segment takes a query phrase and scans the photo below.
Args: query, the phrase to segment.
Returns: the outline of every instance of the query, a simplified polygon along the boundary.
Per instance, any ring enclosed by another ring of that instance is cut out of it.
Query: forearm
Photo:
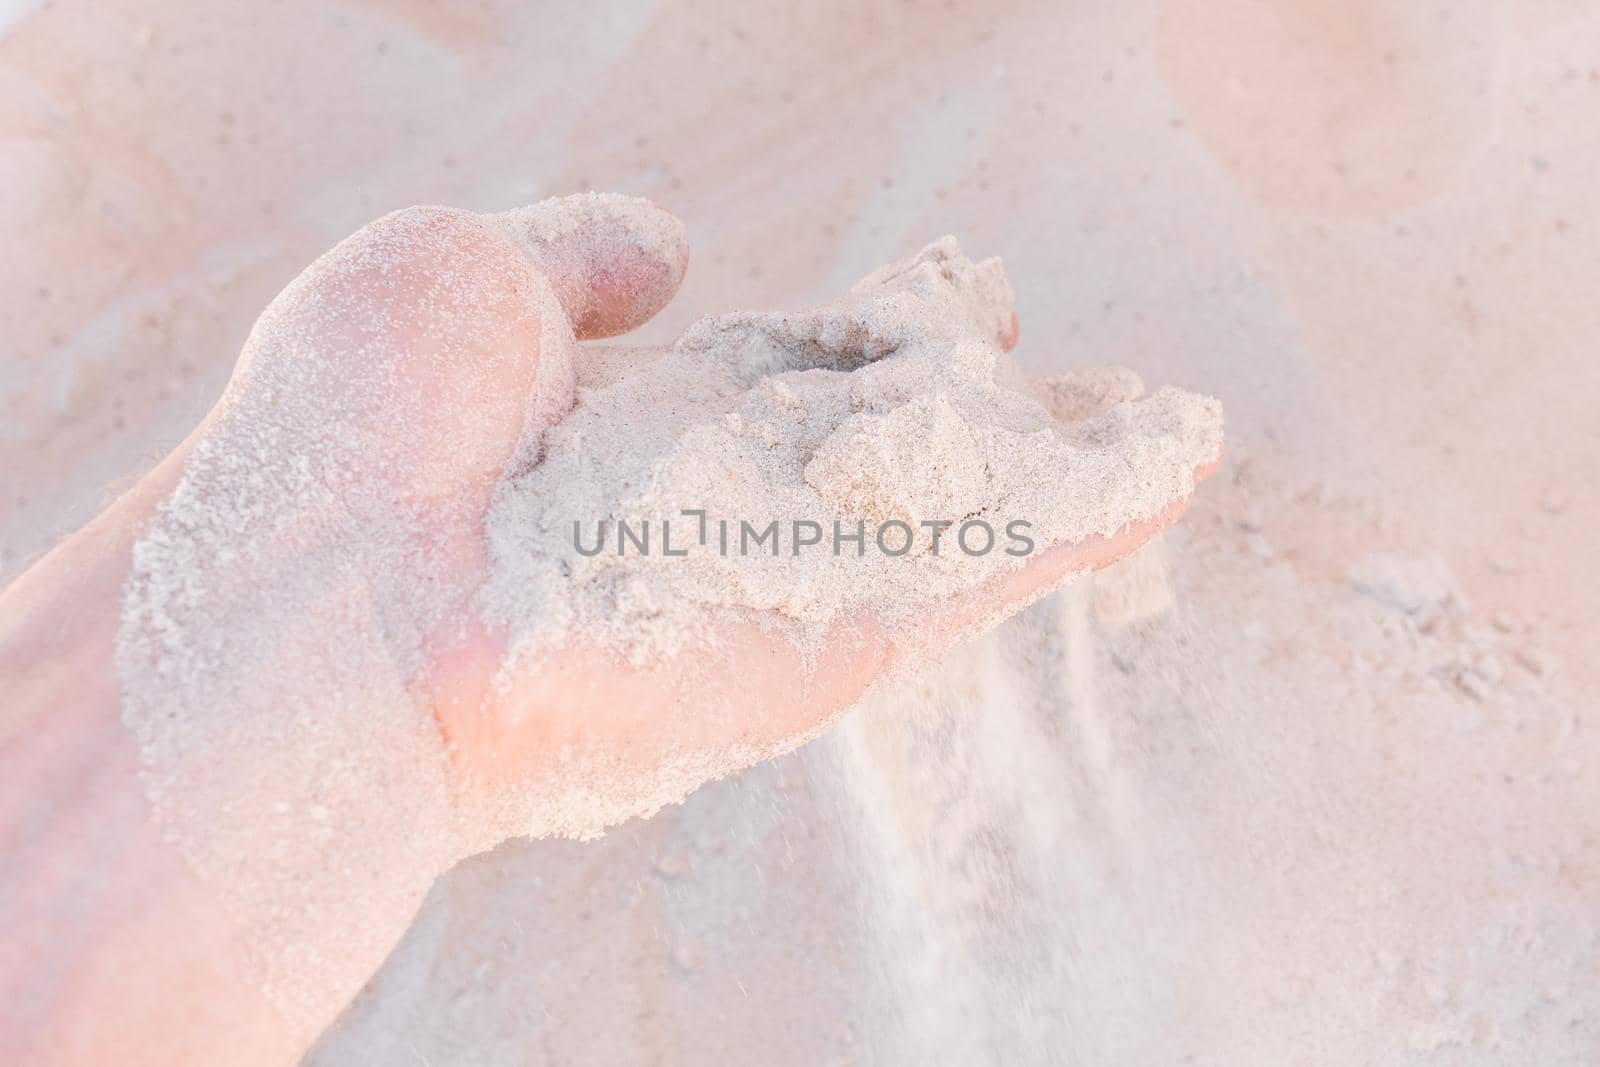
[[[292,1063],[356,990],[328,991],[326,1019],[286,1018],[262,991],[252,970],[246,927],[224,909],[219,888],[198,878],[154,817],[140,779],[138,745],[121,721],[118,683],[113,664],[121,592],[134,540],[175,476],[173,460],[22,576],[0,598],[0,691],[7,695],[0,716],[0,1063]],[[410,916],[395,916],[392,923],[396,939]]]
[[[137,752],[115,716],[114,694],[89,680],[105,667],[69,653],[50,664],[50,676],[32,679],[25,705],[0,748],[0,1020],[0,1060],[9,1063],[291,1063],[308,1035],[293,1035],[249,980],[241,944],[230,922],[172,845],[163,840],[138,783]]]

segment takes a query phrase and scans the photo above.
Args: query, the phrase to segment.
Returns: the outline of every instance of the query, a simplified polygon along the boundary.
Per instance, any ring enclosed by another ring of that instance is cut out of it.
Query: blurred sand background
[[[1600,782],[1595,637],[1600,519],[1600,8],[1580,0],[1131,0],[1125,3],[670,3],[611,5],[392,2],[0,3],[0,576],[14,574],[183,436],[217,395],[255,314],[313,256],[379,213],[418,202],[491,210],[588,187],[653,196],[687,222],[695,255],[678,300],[636,337],[658,343],[713,309],[796,305],[831,295],[877,264],[952,231],[972,255],[1002,255],[1018,294],[1023,363],[1039,371],[1106,360],[1224,399],[1231,457],[1170,543],[1178,605],[1167,618],[1075,636],[1104,750],[1056,856],[1073,874],[1047,905],[1069,919],[1049,1061],[1097,1063],[1589,1063],[1600,1047]],[[867,798],[846,769],[856,728],[590,846],[515,843],[450,875],[375,985],[312,1058],[316,1063],[899,1063],[876,1013],[898,1012],[868,891],[873,855],[856,830]]]

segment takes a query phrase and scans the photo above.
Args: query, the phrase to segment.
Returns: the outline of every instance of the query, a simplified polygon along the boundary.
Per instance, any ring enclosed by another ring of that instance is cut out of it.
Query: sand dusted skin
[[[864,279],[839,301],[799,314],[730,314],[698,321],[668,350],[576,349],[573,330],[602,336],[653,313],[681,278],[681,227],[647,202],[589,194],[491,218],[422,210],[391,216],[328,254],[284,291],[258,322],[225,398],[197,435],[181,481],[135,550],[117,651],[127,722],[141,742],[156,810],[201,874],[215,879],[256,932],[265,982],[293,1005],[380,951],[381,932],[350,928],[332,943],[298,935],[328,899],[413,898],[451,861],[494,844],[502,830],[582,837],[680,799],[700,784],[802,741],[800,732],[772,747],[685,754],[670,774],[575,765],[561,781],[526,781],[505,798],[464,798],[422,687],[437,634],[473,624],[506,636],[501,686],[539,666],[543,652],[576,642],[616,649],[634,664],[665,661],[718,639],[708,619],[757,618],[780,641],[817,653],[844,618],[869,615],[890,629],[916,630],[944,599],[1022,566],[1034,551],[1119,531],[1190,495],[1196,471],[1221,456],[1222,422],[1216,401],[1168,388],[1143,399],[1130,372],[1096,370],[1041,384],[1027,381],[1000,348],[1015,328],[1010,289],[997,259],[973,264],[949,237]],[[609,323],[603,305],[548,279],[632,274],[638,306]],[[540,357],[525,396],[505,390],[535,343]],[[488,321],[523,322],[484,356],[480,333]],[[395,869],[419,872],[414,883],[394,884]],[[495,810],[492,832],[469,813]],[[503,467],[497,482],[467,475]],[[330,335],[344,355],[326,359]]]

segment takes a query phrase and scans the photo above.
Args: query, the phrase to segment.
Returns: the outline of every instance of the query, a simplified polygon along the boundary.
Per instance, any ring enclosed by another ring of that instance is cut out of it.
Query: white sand
[[[517,7],[290,5],[256,14],[147,3],[36,13],[0,39],[6,115],[4,230],[27,236],[0,270],[1,375],[11,420],[0,432],[4,565],[12,571],[156,449],[171,446],[217,394],[251,319],[302,264],[371,216],[413,202],[495,207],[573,188],[621,188],[669,202],[695,233],[695,262],[680,298],[643,337],[662,344],[705,310],[827,298],[894,249],[945,231],[1005,256],[1017,287],[1024,365],[1039,374],[1105,358],[1215,391],[1229,404],[1230,461],[1170,541],[1174,614],[1120,631],[1091,621],[1083,584],[986,642],[907,708],[887,707],[810,747],[589,845],[545,841],[505,847],[443,878],[410,935],[312,1062],[1021,1063],[1080,1062],[1582,1064],[1600,1044],[1594,907],[1600,744],[1588,721],[1600,688],[1590,652],[1600,575],[1589,563],[1600,506],[1595,435],[1594,48],[1600,17],[1576,5],[1359,3],[1248,4],[1151,0],[1092,10],[924,9],[642,8],[605,22]]]

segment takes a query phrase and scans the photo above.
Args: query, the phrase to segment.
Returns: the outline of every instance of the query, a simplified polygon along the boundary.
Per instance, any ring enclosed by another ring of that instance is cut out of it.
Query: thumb
[[[668,303],[683,279],[689,257],[683,224],[665,209],[644,198],[594,192],[551,199],[488,217],[491,222],[527,253],[548,278],[579,339],[605,338],[622,333],[641,325]]]

